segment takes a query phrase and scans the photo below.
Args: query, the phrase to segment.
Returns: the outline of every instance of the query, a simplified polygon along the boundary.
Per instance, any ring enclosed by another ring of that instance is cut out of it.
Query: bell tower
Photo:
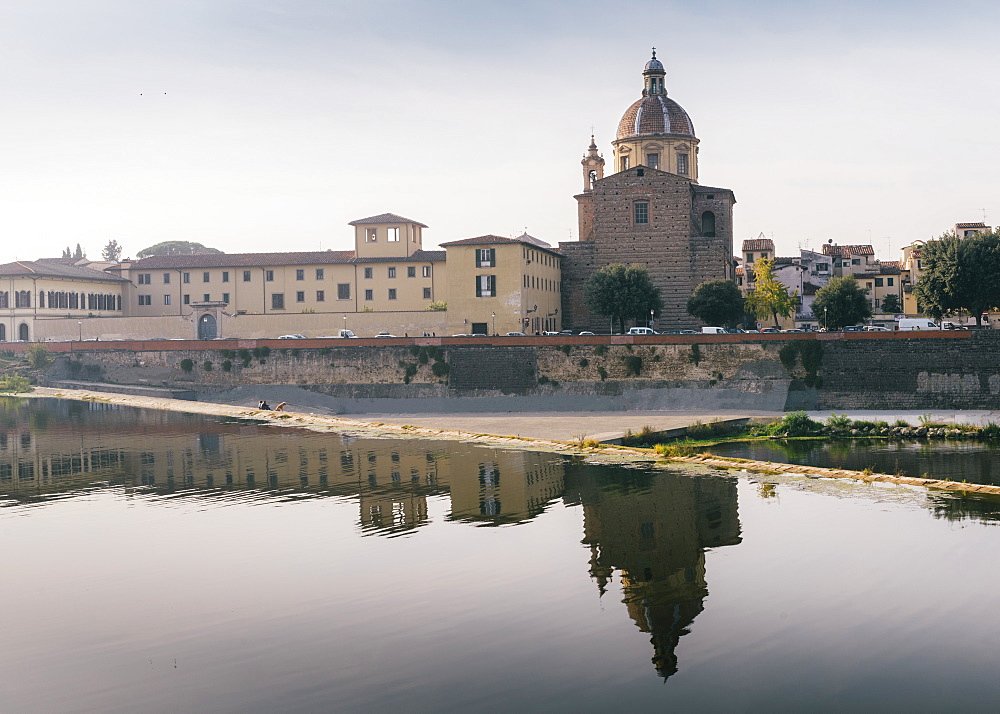
[[[578,225],[580,241],[593,241],[593,229],[594,213],[592,192],[597,182],[604,178],[604,169],[605,161],[599,152],[592,133],[589,149],[581,161],[584,186],[583,193],[574,196],[578,202]]]

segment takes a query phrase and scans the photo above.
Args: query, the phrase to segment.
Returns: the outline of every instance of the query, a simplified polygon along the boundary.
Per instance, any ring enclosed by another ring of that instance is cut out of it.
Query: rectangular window
[[[392,266],[390,266],[387,270],[388,278],[392,279],[397,277],[396,276],[396,267]]]
[[[265,273],[265,281],[270,282],[274,280],[274,271],[272,270],[266,270]]]
[[[228,271],[223,271],[222,274],[222,282],[224,283],[228,283],[229,281],[229,277],[230,275]]]
[[[210,300],[210,294],[203,294],[203,301],[205,302],[209,302]]]
[[[852,259],[851,262],[852,265],[859,265],[861,261],[859,260],[861,259]]]
[[[182,275],[182,283],[186,284],[190,283],[190,273],[188,272],[183,272]]]
[[[138,276],[138,285],[146,285],[150,284],[151,274],[145,273],[139,273]]]
[[[677,173],[683,176],[687,176],[689,171],[688,164],[688,155],[679,153],[677,156]]]
[[[398,242],[400,239],[400,232],[398,227],[392,227],[387,229],[387,240],[390,242]]]
[[[324,302],[325,300],[325,291],[321,290],[317,290],[319,291],[316,291],[316,301],[319,302]]]
[[[629,156],[621,156],[620,159],[620,171],[626,171],[629,167]]]
[[[424,287],[423,290],[423,299],[430,299],[432,298],[431,289],[430,287]]]
[[[171,295],[164,295],[164,305],[168,306],[171,305]]]
[[[883,287],[883,279],[881,278],[875,278],[875,286],[878,287]]]
[[[634,222],[636,225],[649,223],[649,205],[648,201],[636,201],[634,204]]]
[[[893,287],[894,285],[894,278],[890,277],[886,279],[888,288],[889,287]]]
[[[377,238],[377,228],[367,228],[365,232],[366,238],[366,242],[376,242]]]
[[[366,289],[364,292],[364,297],[365,301],[372,301],[373,299],[373,290],[371,289]]]
[[[659,153],[648,153],[646,156],[646,165],[650,168],[654,169],[658,169],[659,159]]]
[[[304,280],[304,269],[296,269],[296,281],[300,281]]]
[[[272,303],[271,308],[277,310],[283,310],[285,306],[284,303],[284,295],[281,293],[273,293],[272,296]]]
[[[496,295],[496,280],[494,275],[481,275],[475,277],[476,283],[476,297],[492,297]]]
[[[416,276],[416,266],[407,266],[407,277],[410,278],[415,278]]]
[[[495,249],[490,248],[488,249],[476,249],[476,267],[495,267],[496,264],[495,259]]]
[[[210,273],[206,271],[207,272],[203,272],[203,282],[210,282]]]
[[[397,298],[397,292],[395,288],[392,288],[388,289],[388,299],[391,300],[396,300]]]
[[[244,271],[243,272],[243,282],[250,282],[251,280],[251,272],[252,271],[246,270]]]
[[[367,279],[372,279],[373,277],[373,268],[369,267],[365,267],[367,268],[364,268],[364,278]]]
[[[170,273],[165,272],[164,274],[163,272],[163,283],[166,284],[170,284],[170,280],[171,276]]]
[[[151,305],[151,295],[138,295],[138,305],[143,306]]]
[[[190,303],[190,296],[189,294],[185,294],[183,295],[183,299],[182,301],[184,305],[189,305]]]
[[[305,292],[303,291],[297,291],[296,294],[296,302],[299,303],[303,303],[305,300]]]
[[[348,282],[344,284],[337,284],[337,292],[338,300],[349,300],[351,296],[350,291],[351,286]]]
[[[319,268],[315,269],[315,279],[319,281],[325,280],[324,279],[324,269],[322,268]]]
[[[431,266],[422,266],[422,277],[427,278],[431,277]]]

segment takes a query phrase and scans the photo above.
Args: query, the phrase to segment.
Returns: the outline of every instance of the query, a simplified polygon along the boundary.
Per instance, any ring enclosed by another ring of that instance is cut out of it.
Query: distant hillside
[[[214,248],[208,247],[196,242],[182,241],[165,241],[146,248],[138,252],[136,258],[142,258],[156,256],[181,255],[212,254],[219,254],[224,252]]]

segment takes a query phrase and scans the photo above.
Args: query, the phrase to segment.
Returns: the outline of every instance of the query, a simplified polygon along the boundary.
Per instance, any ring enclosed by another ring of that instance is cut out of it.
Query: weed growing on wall
[[[186,373],[191,373],[193,369],[194,364],[192,360],[188,358],[185,358],[180,361],[180,368]]]

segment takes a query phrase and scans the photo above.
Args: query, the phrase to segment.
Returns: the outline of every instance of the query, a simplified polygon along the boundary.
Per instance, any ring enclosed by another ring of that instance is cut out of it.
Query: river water
[[[0,710],[136,712],[491,711],[601,711],[644,705],[704,710],[993,709],[1000,690],[996,652],[1000,574],[991,562],[1000,544],[996,504],[892,486],[797,480],[757,481],[720,472],[656,471],[588,463],[576,458],[439,441],[362,438],[81,402],[0,399],[0,535],[4,546]]]

